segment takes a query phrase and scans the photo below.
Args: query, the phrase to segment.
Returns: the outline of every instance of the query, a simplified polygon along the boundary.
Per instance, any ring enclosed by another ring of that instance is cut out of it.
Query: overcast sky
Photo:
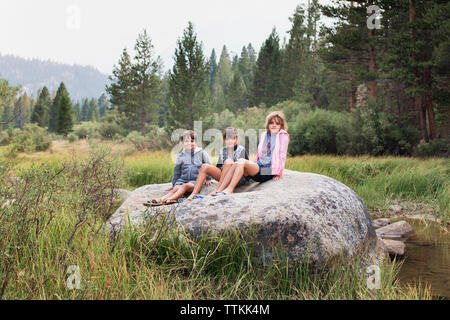
[[[152,40],[156,55],[160,55],[164,63],[164,71],[172,66],[174,50],[178,39],[189,21],[193,22],[199,40],[203,42],[204,53],[209,58],[212,48],[219,55],[225,43],[229,52],[240,54],[242,47],[250,42],[257,52],[275,25],[281,40],[290,28],[290,18],[298,4],[306,4],[308,0],[129,0],[2,0],[0,4],[0,54],[12,54],[28,58],[37,58],[72,64],[91,65],[107,74],[111,74],[112,68],[117,62],[124,47],[132,49],[138,34],[145,28]]]

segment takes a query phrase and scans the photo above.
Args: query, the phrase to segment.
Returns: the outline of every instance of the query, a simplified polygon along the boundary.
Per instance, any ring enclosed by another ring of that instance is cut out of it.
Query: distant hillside
[[[108,82],[108,75],[102,73],[93,67],[89,66],[71,65],[58,63],[50,61],[43,61],[35,59],[26,59],[11,55],[0,55],[0,78],[4,78],[12,85],[22,85],[22,89],[28,93],[36,96],[38,89],[46,85],[50,92],[56,91],[62,80],[66,86],[72,100],[80,100],[83,98],[99,97],[105,90],[105,86]]]

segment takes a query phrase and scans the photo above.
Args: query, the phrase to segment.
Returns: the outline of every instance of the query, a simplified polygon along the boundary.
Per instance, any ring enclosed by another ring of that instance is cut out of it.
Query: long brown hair
[[[280,124],[280,130],[284,130],[287,131],[288,126],[286,121],[284,113],[281,111],[273,111],[266,117],[266,121],[265,126],[266,130],[269,131],[269,123],[270,123],[272,119],[276,118]]]

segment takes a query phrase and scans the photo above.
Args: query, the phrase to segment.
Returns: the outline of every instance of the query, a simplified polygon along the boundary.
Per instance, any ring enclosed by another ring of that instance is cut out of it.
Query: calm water
[[[399,274],[399,278],[401,282],[417,283],[418,279],[422,283],[426,283],[430,285],[433,296],[443,298],[450,299],[450,232],[443,229],[433,222],[427,222],[428,226],[424,223],[418,220],[408,220],[414,230],[414,234],[406,241],[405,258],[404,262]]]

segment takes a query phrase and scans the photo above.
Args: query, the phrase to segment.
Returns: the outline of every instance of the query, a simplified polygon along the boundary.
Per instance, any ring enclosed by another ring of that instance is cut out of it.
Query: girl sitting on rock
[[[225,195],[232,194],[236,186],[244,175],[245,176],[257,182],[265,182],[269,180],[277,180],[281,178],[284,170],[289,140],[289,135],[287,132],[287,123],[284,114],[280,111],[274,111],[267,116],[265,125],[266,131],[261,134],[260,140],[256,157],[254,162],[244,159],[240,159],[229,170],[220,189],[216,193],[216,195]]]

